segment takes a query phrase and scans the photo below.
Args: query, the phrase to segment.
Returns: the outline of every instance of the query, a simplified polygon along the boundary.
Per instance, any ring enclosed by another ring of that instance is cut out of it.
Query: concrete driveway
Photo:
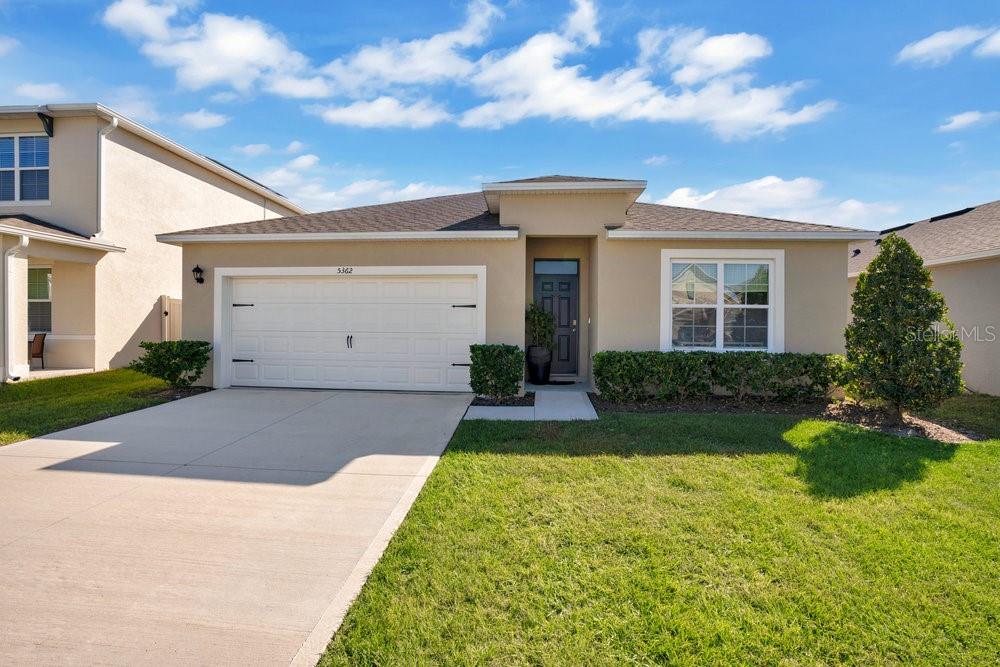
[[[467,395],[232,389],[221,390],[0,448],[0,664],[86,663],[91,664],[314,664],[442,452],[471,400]]]

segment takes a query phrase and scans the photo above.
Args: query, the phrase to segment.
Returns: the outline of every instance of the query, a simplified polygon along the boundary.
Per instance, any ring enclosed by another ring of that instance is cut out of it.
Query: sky
[[[246,173],[312,211],[478,190],[483,183],[552,173],[647,180],[644,201],[875,229],[881,229],[1000,198],[1000,3],[987,1],[822,2],[520,0],[319,2],[0,0],[0,105],[99,101],[171,138]]]

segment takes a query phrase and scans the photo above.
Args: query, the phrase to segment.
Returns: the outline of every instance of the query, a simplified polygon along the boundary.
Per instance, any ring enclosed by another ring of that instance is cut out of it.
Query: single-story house
[[[214,385],[432,390],[467,390],[470,343],[525,344],[524,311],[528,303],[538,302],[555,315],[557,326],[553,373],[563,379],[590,381],[592,354],[602,350],[755,350],[840,353],[847,310],[846,267],[848,244],[875,237],[875,233],[846,228],[674,207],[638,202],[646,181],[560,176],[487,183],[477,192],[161,234],[161,242],[183,246],[185,273],[197,267],[204,271],[204,284],[185,279],[183,337],[214,342],[213,361],[205,380]]]
[[[967,386],[977,392],[1000,395],[1000,251],[1000,200],[944,214],[884,231],[880,235],[894,233],[907,240],[931,271],[935,289],[941,292],[949,309],[949,314],[963,343],[964,378]],[[859,275],[878,252],[879,239],[852,245],[849,261],[849,284],[852,294]]]
[[[0,107],[0,350],[0,381],[26,379],[45,361],[46,368],[101,369],[123,366],[137,356],[141,340],[161,340],[179,328],[181,285],[181,250],[156,242],[154,231],[170,231],[190,226],[193,219],[224,223],[302,214],[304,210],[262,185],[210,159],[181,146],[100,104],[60,104],[56,105]],[[44,358],[35,360],[35,370],[29,365],[28,340],[44,333]]]

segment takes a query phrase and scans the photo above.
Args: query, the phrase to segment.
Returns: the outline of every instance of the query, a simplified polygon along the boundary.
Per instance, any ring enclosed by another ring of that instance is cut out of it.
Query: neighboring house
[[[1000,272],[1000,201],[994,201],[883,231],[882,235],[895,233],[909,242],[931,271],[935,289],[942,293],[949,309],[949,317],[955,324],[963,344],[964,379],[969,388],[978,392],[1000,395]],[[849,284],[852,294],[859,274],[877,253],[880,239],[860,244],[852,244],[849,262]]]
[[[207,158],[178,145],[99,104],[62,104],[36,107],[0,107],[0,304],[4,313],[0,330],[0,381],[28,375],[27,342],[30,333],[46,332],[45,363],[47,367],[99,369],[122,366],[136,357],[140,340],[161,340],[163,311],[161,297],[181,297],[181,251],[156,242],[154,233],[190,227],[193,222],[207,225],[256,220],[303,213],[301,209],[267,188]]]
[[[874,232],[640,203],[645,181],[549,176],[486,184],[477,192],[158,235],[159,240],[184,247],[184,337],[214,342],[213,364],[205,380],[220,388],[229,385],[428,390],[467,390],[470,343],[525,344],[525,304],[537,302],[556,314],[557,330],[553,371],[559,378],[591,380],[591,355],[600,350],[700,349],[841,352],[847,307],[846,275],[848,243],[876,237]],[[205,270],[205,283],[196,283],[188,274],[195,265]]]

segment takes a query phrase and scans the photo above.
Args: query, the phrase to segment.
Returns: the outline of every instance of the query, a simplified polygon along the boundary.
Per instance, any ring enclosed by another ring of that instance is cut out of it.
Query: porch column
[[[4,345],[0,345],[0,350],[7,350],[6,358],[0,359],[0,365],[3,369],[0,380],[5,380],[9,376],[25,378],[29,370],[27,345],[28,317],[27,299],[28,267],[27,248],[22,248],[10,255],[8,251],[18,247],[21,242],[20,237],[4,236],[1,243],[0,263],[6,263],[6,271],[0,270],[0,311],[6,313],[6,327],[1,327]]]

